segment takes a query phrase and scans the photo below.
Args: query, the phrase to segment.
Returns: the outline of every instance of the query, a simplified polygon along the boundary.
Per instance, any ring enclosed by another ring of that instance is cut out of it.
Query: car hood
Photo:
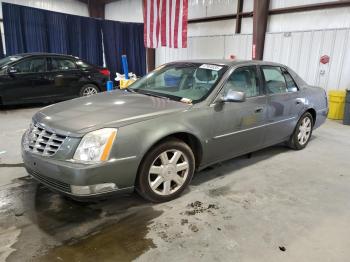
[[[191,105],[166,99],[136,93],[132,93],[125,91],[116,90],[116,91],[102,93],[88,97],[79,98],[52,105],[44,108],[34,115],[33,120],[43,126],[54,132],[74,136],[80,136],[90,131],[96,130],[105,127],[119,127],[133,123],[185,110],[191,107]]]

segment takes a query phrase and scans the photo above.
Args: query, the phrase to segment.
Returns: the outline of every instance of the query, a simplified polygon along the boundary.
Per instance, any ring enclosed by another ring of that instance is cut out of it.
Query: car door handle
[[[263,107],[259,107],[255,109],[255,113],[259,113],[263,111]]]
[[[296,104],[298,105],[303,103],[303,100],[298,98],[297,100],[296,98]]]

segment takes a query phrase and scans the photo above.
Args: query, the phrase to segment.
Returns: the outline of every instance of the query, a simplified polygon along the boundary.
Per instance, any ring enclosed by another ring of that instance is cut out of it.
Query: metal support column
[[[261,60],[263,59],[264,47],[265,38],[269,8],[270,0],[254,0],[253,21],[253,39],[252,54],[252,58],[255,60]]]

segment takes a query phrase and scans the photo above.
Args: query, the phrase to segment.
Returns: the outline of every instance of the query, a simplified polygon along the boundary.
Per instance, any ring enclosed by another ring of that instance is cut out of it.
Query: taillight
[[[110,75],[110,71],[107,69],[101,69],[99,72],[104,75],[109,77]]]

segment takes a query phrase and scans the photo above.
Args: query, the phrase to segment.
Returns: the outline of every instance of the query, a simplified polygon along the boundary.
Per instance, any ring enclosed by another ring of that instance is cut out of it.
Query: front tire
[[[295,150],[300,150],[306,147],[311,137],[313,128],[313,119],[312,115],[308,112],[305,112],[299,120],[297,124],[293,134],[288,142],[289,147]]]
[[[180,140],[176,139],[172,139],[164,142],[154,147],[145,157],[140,166],[136,184],[136,191],[144,198],[152,202],[165,202],[177,198],[184,190],[190,182],[193,176],[195,168],[195,159],[192,150],[187,144]]]
[[[81,88],[79,96],[80,94],[81,98],[83,96],[88,96],[93,95],[98,93],[99,91],[98,87],[92,84],[87,84],[85,85]]]

